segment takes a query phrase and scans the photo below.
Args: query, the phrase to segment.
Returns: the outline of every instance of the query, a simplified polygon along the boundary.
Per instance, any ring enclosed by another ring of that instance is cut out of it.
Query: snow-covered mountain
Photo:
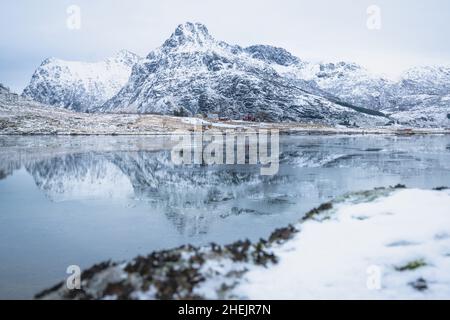
[[[23,95],[44,103],[81,111],[124,113],[149,113],[188,116],[214,114],[240,120],[249,114],[260,121],[296,121],[335,124],[380,125],[398,122],[402,124],[425,127],[439,126],[446,127],[450,125],[450,67],[426,67],[414,68],[406,72],[398,82],[373,74],[361,66],[351,62],[319,63],[308,62],[294,56],[284,49],[266,45],[256,45],[244,48],[214,39],[203,24],[189,22],[179,26],[163,45],[150,53],[144,60],[129,52],[122,52],[117,56],[98,63],[69,62],[53,59],[45,61],[35,73]]]
[[[89,111],[96,107],[100,106],[106,101],[113,96],[125,85],[130,75],[132,66],[140,59],[137,55],[127,51],[123,50],[112,57],[103,61],[92,63],[72,61],[66,61],[54,58],[46,59],[35,72],[29,84],[24,90],[23,95],[42,103],[66,108],[77,111]]]
[[[1,82],[0,84],[0,104],[2,101],[6,101],[13,102],[19,99],[19,96],[16,94],[10,91],[10,89],[2,84]]]
[[[411,68],[405,72],[397,82],[372,73],[357,64],[345,62],[331,63],[312,63],[304,62],[283,66],[278,66],[276,71],[294,81],[305,80],[314,82],[325,94],[331,94],[337,97],[342,101],[373,110],[380,111],[390,117],[394,122],[417,127],[448,127],[450,123],[450,67],[440,66],[428,66]]]
[[[5,87],[1,82],[0,85],[0,93],[1,95],[5,95],[9,93],[10,92],[9,88]]]
[[[416,67],[407,71],[401,76],[400,80],[388,89],[389,100],[384,107],[383,111],[392,114],[392,118],[402,123],[407,123],[416,126],[431,126],[450,127],[450,67],[440,66],[425,66],[423,67]]]
[[[361,110],[345,104],[341,104],[337,98],[319,95],[319,89],[314,82],[306,81],[293,81],[277,72],[273,64],[281,66],[301,65],[301,61],[283,49],[266,46],[255,46],[244,48],[215,40],[204,25],[197,23],[187,23],[179,26],[164,44],[134,66],[129,81],[121,91],[98,110],[104,112],[127,112],[190,115],[216,113],[220,116],[240,119],[249,114],[261,121],[310,121],[336,124],[341,122],[363,124],[386,123],[387,119],[381,115],[376,116],[370,115]]]
[[[417,67],[407,70],[402,76],[400,81],[396,84],[398,92],[401,96],[408,95],[418,95],[422,94],[429,95],[436,95],[441,96],[450,94],[450,66],[425,66],[421,67]]]
[[[374,110],[382,110],[388,98],[387,93],[388,88],[393,85],[392,81],[373,74],[361,66],[354,63],[347,62],[327,63],[314,63],[304,62],[290,65],[277,67],[278,72],[294,81],[299,79],[311,81],[317,84],[318,87],[325,92],[331,94],[348,103]]]

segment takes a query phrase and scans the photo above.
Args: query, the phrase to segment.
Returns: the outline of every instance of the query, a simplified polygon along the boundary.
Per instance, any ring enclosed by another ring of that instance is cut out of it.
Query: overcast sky
[[[273,0],[73,0],[2,0],[0,15],[0,81],[16,91],[21,91],[26,85],[36,67],[47,57],[56,57],[64,59],[94,61],[102,59],[121,49],[127,49],[143,56],[160,45],[174,30],[178,24],[188,21],[204,23],[215,38],[229,43],[245,46],[253,44],[269,44],[283,47],[304,60],[342,60],[358,62],[373,71],[394,76],[409,66],[429,64],[448,64],[450,60],[450,1],[446,0]],[[81,8],[81,30],[71,30],[67,26],[67,8],[72,4]],[[367,26],[367,8],[371,5],[377,5],[381,10],[381,30],[370,30]]]

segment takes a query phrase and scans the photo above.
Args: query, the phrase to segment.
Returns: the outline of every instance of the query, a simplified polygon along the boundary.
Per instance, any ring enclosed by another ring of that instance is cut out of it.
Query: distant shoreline
[[[224,132],[228,130],[244,131],[249,130],[277,130],[282,134],[300,134],[331,135],[346,134],[344,135],[367,134],[400,135],[450,134],[450,128],[416,128],[412,126],[403,126],[397,125],[390,127],[359,127],[333,126],[328,124],[289,122],[265,123],[236,120],[222,120],[187,117],[178,117],[165,115],[137,114],[116,114],[82,113],[71,111],[66,109],[49,107],[30,101],[24,101],[20,104],[0,103],[0,135],[12,135],[37,136],[41,135],[58,136],[151,136],[170,135],[179,130],[191,132],[201,128],[205,132],[209,130],[216,130]]]
[[[294,128],[288,128],[279,127],[275,124],[268,127],[259,127],[255,126],[241,127],[237,127],[236,130],[255,130],[257,133],[259,129],[272,130],[279,130],[279,135],[347,135],[351,136],[356,135],[383,135],[406,136],[429,135],[446,135],[450,134],[450,129],[436,129],[432,128],[428,129],[411,129],[411,131],[404,132],[400,129],[374,128],[357,129],[329,128],[310,128],[306,129]],[[137,136],[168,136],[180,134],[176,132],[177,129],[170,131],[119,132],[57,132],[53,131],[45,132],[20,132],[20,130],[4,133],[0,128],[0,136],[59,136],[63,137],[98,136],[130,136],[128,137]],[[225,130],[213,126],[211,129],[225,132]],[[190,128],[180,127],[180,130],[194,131]],[[208,130],[203,131],[208,133]]]

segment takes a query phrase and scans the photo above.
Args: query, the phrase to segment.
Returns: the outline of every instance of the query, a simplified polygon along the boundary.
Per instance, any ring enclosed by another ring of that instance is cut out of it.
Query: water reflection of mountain
[[[121,198],[131,197],[133,194],[133,187],[128,177],[115,165],[104,159],[102,155],[93,153],[86,153],[82,154],[71,154],[63,156],[30,163],[25,165],[26,169],[33,177],[36,184],[46,195],[51,200],[57,202],[71,200],[94,199]]]
[[[62,155],[28,162],[24,166],[31,175],[39,189],[53,202],[93,199],[98,200],[112,199],[117,200],[136,201],[145,204],[150,212],[156,210],[163,212],[181,233],[190,235],[208,232],[209,225],[216,219],[222,219],[242,215],[258,215],[275,214],[295,205],[299,199],[306,196],[321,197],[335,187],[331,181],[305,177],[300,178],[290,171],[282,172],[274,176],[261,176],[258,167],[219,166],[215,167],[189,166],[176,166],[170,161],[170,151],[134,151],[130,152],[92,152]],[[308,157],[309,165],[316,163],[326,155],[318,151],[313,158]],[[293,156],[288,154],[281,157],[292,161]]]
[[[274,190],[289,178],[281,176],[265,177],[260,175],[258,168],[248,169],[224,167],[176,166],[170,161],[170,151],[149,152],[139,151],[137,152],[117,152],[70,154],[32,162],[25,165],[39,189],[43,191],[50,200],[56,202],[73,200],[96,199],[124,199],[144,202],[149,208],[162,211],[175,225],[180,232],[190,234],[207,232],[208,225],[215,219],[228,217],[231,213],[236,215],[244,213],[261,214],[268,213],[246,208],[244,202],[251,198],[255,201],[280,201],[280,205],[284,201]]]
[[[270,177],[261,176],[257,167],[247,166],[243,167],[225,166],[210,167],[188,166],[176,166],[170,161],[170,151],[91,151],[80,153],[68,153],[54,156],[32,157],[21,157],[2,161],[0,168],[0,177],[6,177],[23,164],[33,177],[38,187],[53,201],[77,200],[87,198],[134,198],[177,208],[194,207],[202,207],[229,200],[237,200],[243,197],[257,199],[264,197],[270,199],[278,185],[296,184],[296,168],[369,168],[393,174],[400,173],[402,169],[401,165],[407,161],[416,161],[419,167],[423,165],[441,165],[439,159],[431,157],[425,158],[409,152],[397,143],[396,149],[386,140],[374,147],[359,145],[356,138],[341,138],[338,144],[319,144],[316,138],[310,138],[301,144],[284,144],[280,156],[281,171],[278,175]],[[431,154],[428,148],[424,155]]]
[[[120,193],[131,194],[135,198],[146,200],[161,200],[173,205],[191,203],[208,204],[239,196],[237,191],[244,186],[244,188],[257,189],[262,180],[276,181],[279,177],[261,177],[256,169],[251,172],[244,172],[237,169],[231,170],[204,168],[197,166],[185,166],[181,167],[173,165],[168,151],[161,152],[124,152],[71,154],[26,164],[26,168],[33,177],[38,187],[44,191],[52,200],[57,201],[84,198],[84,189],[103,189],[110,187],[119,188]],[[98,194],[98,197],[105,196],[115,196],[107,192]]]
[[[20,166],[20,162],[11,162],[7,161],[9,162],[2,163],[0,167],[0,180],[6,179],[9,176],[16,170],[20,169],[21,165]]]

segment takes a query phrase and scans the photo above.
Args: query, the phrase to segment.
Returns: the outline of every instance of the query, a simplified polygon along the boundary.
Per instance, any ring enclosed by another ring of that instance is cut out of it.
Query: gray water
[[[172,143],[169,137],[0,137],[0,298],[31,298],[35,293],[64,279],[68,265],[78,265],[82,268],[110,259],[118,261],[149,253],[154,250],[176,247],[187,243],[200,245],[212,242],[223,243],[246,238],[253,240],[268,236],[274,229],[298,221],[305,212],[323,202],[347,192],[401,184],[411,187],[430,188],[450,184],[450,136],[420,136],[406,137],[384,136],[282,136],[279,173],[274,176],[260,176],[259,166],[176,166],[171,162],[170,150]]]

